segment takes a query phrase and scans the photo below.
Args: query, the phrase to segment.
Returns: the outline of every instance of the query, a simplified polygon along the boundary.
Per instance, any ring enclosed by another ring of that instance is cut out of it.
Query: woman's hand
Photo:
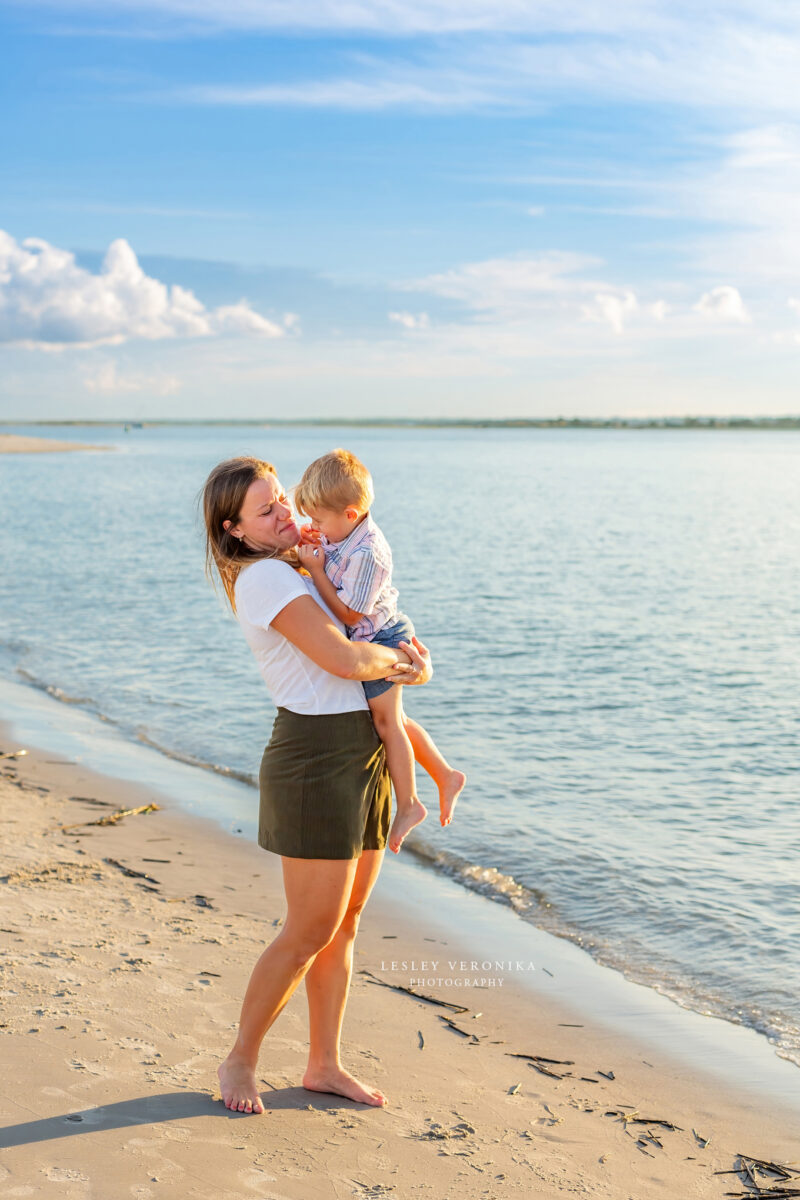
[[[411,660],[410,664],[399,664],[385,677],[388,681],[406,685],[419,685],[427,683],[432,676],[433,671],[429,649],[421,643],[417,637],[412,637],[412,643],[404,642],[399,643],[399,648],[405,652]]]
[[[309,524],[300,527],[300,537],[302,545],[319,545],[321,538],[320,531],[315,529]]]

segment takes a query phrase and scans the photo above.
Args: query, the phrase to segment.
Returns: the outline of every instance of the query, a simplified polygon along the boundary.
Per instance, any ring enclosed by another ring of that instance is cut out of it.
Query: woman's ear
[[[224,520],[223,523],[223,530],[233,536],[238,537],[239,535],[237,531],[238,527],[234,528],[233,529],[231,520]]]

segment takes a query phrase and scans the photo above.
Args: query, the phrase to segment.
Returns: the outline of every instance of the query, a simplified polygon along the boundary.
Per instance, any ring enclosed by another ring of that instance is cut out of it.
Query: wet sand
[[[291,1200],[379,1197],[593,1196],[612,1200],[722,1196],[749,1191],[732,1171],[739,1153],[783,1163],[800,1157],[796,1122],[788,1111],[712,1079],[550,1000],[535,1000],[511,973],[503,981],[460,988],[416,988],[468,1010],[458,1013],[377,983],[408,983],[390,964],[427,955],[443,969],[470,957],[467,941],[409,920],[391,892],[374,896],[363,915],[344,1035],[344,1066],[389,1095],[390,1107],[380,1110],[301,1089],[308,1035],[302,985],[265,1039],[259,1073],[266,1112],[261,1116],[232,1115],[217,1099],[215,1069],[230,1044],[249,970],[284,918],[279,860],[201,818],[184,815],[152,791],[95,774],[67,759],[32,749],[25,757],[0,759],[4,857],[0,885],[3,902],[4,992],[0,1033],[6,1083],[0,1103],[0,1196],[137,1197]],[[96,821],[155,801],[162,807],[99,826]],[[4,735],[0,750],[17,749]]]

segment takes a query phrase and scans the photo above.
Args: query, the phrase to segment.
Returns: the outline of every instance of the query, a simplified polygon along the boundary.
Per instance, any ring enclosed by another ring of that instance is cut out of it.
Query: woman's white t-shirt
[[[249,565],[240,572],[235,585],[236,614],[246,639],[254,654],[260,671],[275,704],[299,714],[313,715],[346,712],[369,708],[360,682],[338,677],[324,670],[273,628],[271,622],[289,602],[301,596],[310,595],[323,609],[344,634],[346,628],[333,615],[324,603],[309,576],[301,574],[284,561],[265,558]]]

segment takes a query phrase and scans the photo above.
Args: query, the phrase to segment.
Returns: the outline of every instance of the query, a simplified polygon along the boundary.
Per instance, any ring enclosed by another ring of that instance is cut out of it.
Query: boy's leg
[[[453,769],[441,753],[433,740],[424,728],[404,714],[404,726],[416,760],[430,776],[439,789],[440,809],[440,825],[445,826],[450,823],[457,799],[466,782],[466,776],[463,772]]]
[[[400,686],[392,686],[386,691],[368,700],[375,728],[385,747],[387,763],[394,789],[397,809],[389,834],[389,847],[394,853],[398,852],[404,838],[411,829],[425,819],[427,811],[416,795],[416,787],[413,750],[403,724],[402,693]]]

